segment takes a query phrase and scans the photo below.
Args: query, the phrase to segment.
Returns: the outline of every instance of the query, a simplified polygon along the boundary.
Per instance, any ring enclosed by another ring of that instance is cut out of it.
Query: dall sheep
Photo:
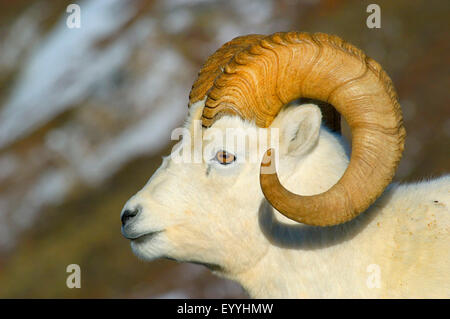
[[[164,257],[180,261],[204,264],[219,275],[239,282],[252,297],[261,298],[349,298],[450,297],[450,211],[450,175],[429,181],[406,185],[390,184],[402,153],[405,135],[400,107],[390,79],[378,63],[350,44],[335,36],[291,32],[269,35],[250,35],[237,38],[227,43],[208,59],[191,91],[189,115],[184,128],[191,133],[200,133],[201,161],[185,162],[174,156],[167,157],[146,185],[126,203],[121,215],[123,235],[130,240],[133,253],[146,260]],[[226,141],[230,127],[243,132],[247,145],[255,145],[259,161],[248,161],[250,150]],[[352,131],[352,150],[350,158],[339,133],[339,114],[329,104],[345,117]],[[186,155],[196,148],[194,139],[184,136],[171,153]],[[299,97],[328,102],[321,109],[313,103],[285,106]]]

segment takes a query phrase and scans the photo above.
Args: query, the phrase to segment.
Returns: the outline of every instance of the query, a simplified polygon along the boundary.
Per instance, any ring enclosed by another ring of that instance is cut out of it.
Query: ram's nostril
[[[131,219],[132,219],[138,214],[140,210],[139,208],[132,209],[134,210],[127,209],[124,211],[123,212],[121,216],[121,221],[123,226]]]

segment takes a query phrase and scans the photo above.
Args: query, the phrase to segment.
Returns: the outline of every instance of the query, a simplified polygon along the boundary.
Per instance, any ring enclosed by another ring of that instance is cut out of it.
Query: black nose
[[[123,226],[130,220],[134,218],[138,214],[140,210],[139,207],[136,207],[136,208],[132,210],[128,209],[122,212],[121,217],[121,221]]]

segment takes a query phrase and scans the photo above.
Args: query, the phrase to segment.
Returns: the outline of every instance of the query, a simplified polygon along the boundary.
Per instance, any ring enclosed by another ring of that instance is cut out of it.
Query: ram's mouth
[[[158,230],[160,231],[155,231],[144,234],[136,238],[132,239],[133,242],[140,243],[149,240],[153,238],[160,233],[161,233],[165,230]]]
[[[146,241],[153,238],[154,237],[158,234],[163,232],[165,230],[158,230],[160,231],[155,231],[149,232],[135,236],[129,236],[126,232],[122,232],[125,238],[126,238],[132,241],[132,242],[139,243]]]

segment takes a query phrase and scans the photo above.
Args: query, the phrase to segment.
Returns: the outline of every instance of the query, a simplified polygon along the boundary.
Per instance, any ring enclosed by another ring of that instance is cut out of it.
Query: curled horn
[[[326,192],[311,196],[302,196],[290,192],[282,186],[275,172],[268,174],[260,174],[260,183],[265,196],[272,206],[289,218],[305,224],[321,226],[331,226],[351,220],[367,209],[383,191],[392,179],[402,154],[405,135],[400,106],[397,101],[397,97],[390,79],[377,62],[367,56],[360,50],[336,36],[318,33],[314,34],[291,32],[275,34],[261,38],[256,38],[244,49],[236,51],[228,62],[220,65],[224,72],[218,72],[211,88],[207,89],[207,97],[202,116],[203,126],[208,127],[224,114],[234,114],[255,122],[260,127],[268,127],[285,104],[300,97],[319,100],[331,104],[348,121],[352,134],[352,152],[349,165],[340,180]],[[264,162],[268,162],[274,157],[274,152],[265,154]]]

